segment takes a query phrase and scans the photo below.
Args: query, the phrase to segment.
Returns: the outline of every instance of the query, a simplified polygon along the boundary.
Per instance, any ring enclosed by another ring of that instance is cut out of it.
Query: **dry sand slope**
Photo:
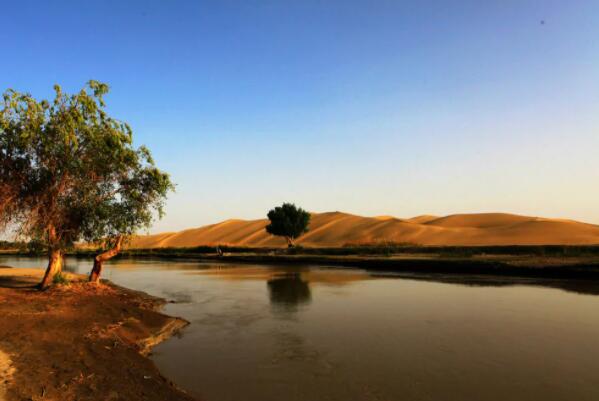
[[[408,219],[400,219],[389,216],[363,217],[339,212],[313,213],[309,231],[297,243],[306,246],[320,247],[372,243],[387,241],[428,245],[529,245],[552,244],[599,244],[599,226],[568,220],[552,219],[497,213],[471,214],[460,214],[441,217],[424,215]],[[228,220],[217,224],[171,233],[164,233],[137,237],[132,240],[129,248],[191,247],[203,245],[228,245],[258,247],[275,246],[285,246],[285,240],[269,235],[264,229],[268,222],[265,218],[260,220]]]

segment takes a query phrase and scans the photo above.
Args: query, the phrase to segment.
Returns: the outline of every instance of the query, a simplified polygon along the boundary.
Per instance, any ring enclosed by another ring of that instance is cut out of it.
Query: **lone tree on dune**
[[[9,90],[4,93],[0,117],[0,188],[9,188],[5,195],[0,195],[0,221],[6,226],[17,229],[20,235],[43,243],[48,251],[49,263],[40,287],[45,289],[61,269],[65,249],[78,241],[100,242],[112,249],[95,257],[90,280],[97,281],[104,261],[117,254],[126,236],[151,223],[155,213],[161,217],[166,194],[174,188],[168,175],[156,168],[147,147],[133,147],[132,132],[128,125],[107,115],[103,97],[108,91],[108,85],[91,80],[84,89],[73,95],[64,94],[59,86],[54,87],[56,94],[53,101],[36,101],[31,95]]]
[[[295,239],[296,239],[306,232],[307,233],[311,215],[301,208],[296,207],[294,204],[289,203],[285,203],[281,206],[278,206],[268,212],[267,216],[270,221],[270,224],[266,226],[266,231],[273,235],[285,237],[289,247],[293,247]]]

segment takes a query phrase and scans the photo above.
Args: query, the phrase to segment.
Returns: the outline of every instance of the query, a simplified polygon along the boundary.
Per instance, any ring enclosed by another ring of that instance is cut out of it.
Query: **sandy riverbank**
[[[161,299],[109,284],[97,286],[83,282],[79,276],[71,275],[73,282],[70,286],[58,286],[44,292],[37,291],[33,287],[41,277],[43,270],[0,268],[0,396],[0,400],[12,401],[31,400],[167,400],[192,400],[192,398],[178,389],[158,372],[152,361],[144,356],[153,345],[169,337],[187,324],[184,320],[167,316],[157,311],[163,303]]]
[[[9,383],[12,377],[13,369],[11,360],[8,354],[0,350],[0,401],[4,401],[6,396],[6,384]]]

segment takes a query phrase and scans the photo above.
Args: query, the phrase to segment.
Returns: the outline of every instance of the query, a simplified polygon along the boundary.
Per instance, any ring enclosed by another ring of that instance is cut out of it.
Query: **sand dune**
[[[442,217],[425,215],[407,219],[396,218],[391,216],[363,217],[340,212],[313,213],[309,232],[298,240],[299,245],[316,247],[341,246],[348,244],[362,244],[382,242],[411,243],[423,245],[533,245],[556,244],[599,244],[599,226],[568,220],[522,216],[502,213],[459,214]],[[266,234],[265,227],[269,222],[265,219],[259,220],[228,220],[220,223],[173,233],[166,233],[135,237],[128,246],[132,248],[191,247],[203,245],[223,245],[259,247],[285,246],[285,240]]]
[[[480,228],[484,228],[503,227],[530,221],[536,219],[531,217],[500,213],[481,213],[479,214],[459,214],[442,217],[425,221],[421,221],[421,223],[442,227],[457,227]]]
[[[439,218],[438,216],[430,215],[421,215],[407,219],[408,222],[423,224],[428,222]]]

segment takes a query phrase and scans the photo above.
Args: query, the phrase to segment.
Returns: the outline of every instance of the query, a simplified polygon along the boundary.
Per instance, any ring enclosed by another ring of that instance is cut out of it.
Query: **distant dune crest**
[[[570,220],[532,217],[501,213],[458,214],[441,217],[428,215],[419,216],[408,219],[402,219],[391,216],[363,217],[340,212],[329,212],[325,213],[313,213],[309,232],[296,241],[300,245],[314,247],[334,247],[349,244],[363,244],[387,242],[404,243],[411,243],[423,245],[542,245],[555,244],[566,245],[599,244],[599,226]],[[133,248],[190,247],[206,245],[223,245],[257,247],[283,247],[286,243],[284,239],[269,235],[265,230],[268,219],[246,220],[231,219],[220,223],[182,231],[135,237],[128,247]]]

